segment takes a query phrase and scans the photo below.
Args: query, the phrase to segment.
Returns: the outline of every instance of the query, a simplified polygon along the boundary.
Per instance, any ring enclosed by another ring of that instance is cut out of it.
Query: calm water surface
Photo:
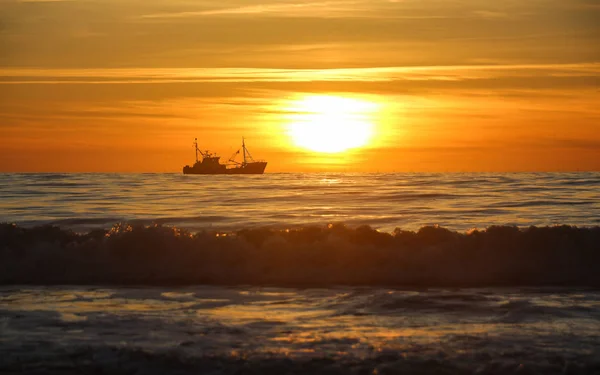
[[[176,174],[0,174],[0,220],[27,225],[51,223],[83,230],[96,227],[109,227],[116,222],[136,220],[172,224],[194,230],[205,228],[234,229],[253,226],[288,226],[342,222],[351,225],[367,224],[382,230],[390,231],[397,227],[405,229],[417,229],[424,225],[438,224],[456,230],[467,230],[474,227],[483,228],[494,224],[519,226],[565,224],[591,226],[600,224],[600,173],[531,173],[491,174],[268,174],[257,176],[195,176]]]

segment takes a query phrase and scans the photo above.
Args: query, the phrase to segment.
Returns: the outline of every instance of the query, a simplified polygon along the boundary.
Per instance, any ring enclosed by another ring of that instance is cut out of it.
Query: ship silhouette
[[[242,138],[242,144],[241,149],[237,150],[228,161],[227,164],[220,164],[220,156],[209,151],[203,151],[198,148],[197,138],[195,138],[194,145],[196,156],[196,163],[192,166],[186,165],[183,169],[183,174],[263,174],[267,164],[265,160],[254,160],[246,147],[244,138]],[[243,154],[243,160],[239,162],[235,160],[236,156],[240,154],[241,150]],[[199,155],[203,158],[199,161]]]

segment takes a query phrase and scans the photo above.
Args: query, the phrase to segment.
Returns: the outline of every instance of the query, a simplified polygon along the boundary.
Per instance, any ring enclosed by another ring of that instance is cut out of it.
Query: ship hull
[[[220,175],[229,174],[233,175],[250,174],[263,174],[266,168],[267,162],[256,162],[252,163],[247,163],[246,165],[232,168],[226,168],[222,165],[218,168],[207,168],[201,164],[197,164],[192,167],[188,166],[183,168],[183,174],[211,175]]]

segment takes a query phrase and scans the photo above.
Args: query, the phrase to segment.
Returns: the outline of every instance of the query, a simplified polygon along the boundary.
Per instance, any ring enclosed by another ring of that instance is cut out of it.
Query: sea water
[[[325,373],[330,374],[592,374],[600,372],[600,301],[598,269],[600,244],[600,173],[516,174],[268,174],[261,176],[186,176],[171,174],[0,174],[0,222],[15,223],[0,225],[0,373],[55,374],[74,373],[281,374]]]
[[[238,176],[229,175],[219,176],[168,174],[0,174],[0,221],[13,222],[23,225],[55,224],[74,229],[108,228],[116,222],[138,220],[145,223],[160,222],[196,231],[204,228],[237,229],[261,226],[283,227],[341,222],[351,225],[368,225],[384,231],[391,231],[397,227],[410,230],[433,224],[460,231],[497,225],[565,225],[590,226],[600,224],[600,172],[588,173],[482,173],[424,174],[397,173],[389,174],[340,174],[336,173],[308,174],[273,174]]]
[[[313,374],[596,374],[600,369],[600,294],[597,290],[548,288],[494,289],[402,289],[337,287],[308,289],[253,287],[213,287],[199,286],[174,288],[72,287],[4,287],[0,289],[0,373],[73,374],[79,373],[142,374]]]

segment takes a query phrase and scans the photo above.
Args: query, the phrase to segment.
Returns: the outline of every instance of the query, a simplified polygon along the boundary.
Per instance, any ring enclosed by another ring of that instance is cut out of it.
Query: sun
[[[372,118],[377,109],[377,105],[371,102],[363,100],[338,96],[322,95],[303,96],[291,102],[287,109],[289,113],[288,133],[294,143],[299,147],[317,152],[328,153],[336,153],[359,147],[366,146],[373,135],[374,129]]]

